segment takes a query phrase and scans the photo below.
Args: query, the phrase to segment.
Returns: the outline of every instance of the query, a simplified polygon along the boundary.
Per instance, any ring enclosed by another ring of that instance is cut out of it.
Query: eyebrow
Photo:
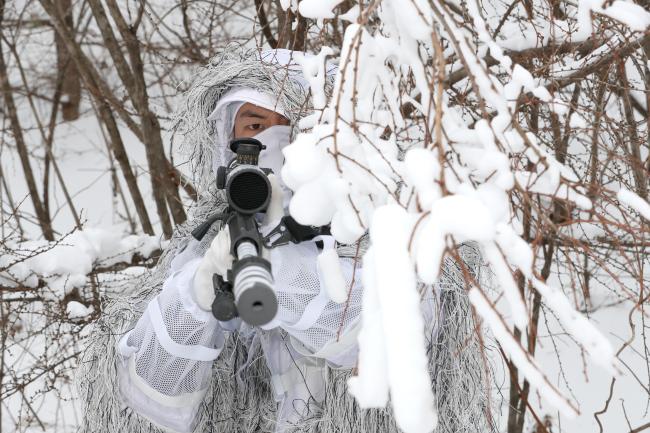
[[[254,112],[250,110],[245,110],[245,111],[241,113],[240,117],[246,117],[262,119],[266,119],[268,117]]]

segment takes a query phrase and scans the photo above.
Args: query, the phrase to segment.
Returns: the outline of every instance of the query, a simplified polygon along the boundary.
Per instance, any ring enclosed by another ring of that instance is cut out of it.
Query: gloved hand
[[[204,310],[211,311],[212,305],[215,295],[212,281],[212,277],[215,273],[225,278],[228,270],[232,267],[233,257],[230,253],[230,231],[226,224],[218,233],[212,242],[201,262],[195,274],[193,282],[193,289],[194,299],[198,306]]]
[[[216,273],[226,279],[227,271],[231,268],[234,257],[230,253],[230,230],[226,224],[218,233],[210,245],[195,274],[193,284],[193,291],[194,299],[198,306],[207,311],[211,311],[212,306],[215,296],[212,280],[212,276]],[[283,192],[278,179],[273,173],[268,176],[272,188],[271,199],[260,230],[264,234],[276,226],[284,215],[283,202]],[[268,259],[268,253],[265,248],[262,253],[264,257]]]

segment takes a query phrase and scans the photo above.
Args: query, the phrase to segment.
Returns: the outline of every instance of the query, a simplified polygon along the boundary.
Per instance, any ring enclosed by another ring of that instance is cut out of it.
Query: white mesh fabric
[[[169,397],[177,397],[202,391],[208,388],[211,375],[212,362],[217,356],[224,340],[223,333],[216,320],[210,314],[199,309],[192,302],[189,292],[193,275],[200,260],[193,260],[184,265],[183,269],[166,280],[161,293],[151,301],[147,309],[127,338],[128,346],[138,348],[134,355],[135,374],[156,392]]]
[[[164,427],[164,431],[169,431],[181,433],[189,433],[193,431],[197,420],[198,404],[190,405],[186,402],[184,407],[171,406],[160,403],[159,398],[153,399],[150,392],[146,393],[142,391],[142,386],[136,384],[134,380],[138,375],[131,375],[130,360],[128,362],[128,368],[118,370],[119,389],[123,402],[134,410],[141,416],[146,418],[155,425]]]
[[[356,272],[355,281],[346,303],[338,304],[327,299],[325,291],[321,292],[322,283],[318,273],[316,257],[320,252],[313,242],[306,242],[296,245],[292,244],[271,249],[271,261],[278,305],[277,323],[294,338],[316,353],[327,343],[336,340],[339,333],[347,330],[359,317],[361,309],[362,288],[359,268]],[[340,258],[341,267],[348,289],[351,285],[354,263],[354,258]]]
[[[137,412],[161,424],[178,430],[182,420],[188,420],[190,415],[196,412],[203,391],[208,388],[211,379],[212,359],[193,359],[190,352],[197,347],[210,350],[223,346],[223,330],[211,313],[198,309],[191,296],[192,280],[201,258],[193,258],[182,264],[181,269],[166,280],[161,293],[152,300],[135,327],[126,337],[128,353],[134,352],[126,364],[120,367],[121,389],[131,395],[123,395],[123,400]],[[355,282],[347,304],[338,304],[328,300],[318,272],[316,257],[320,252],[313,242],[277,247],[270,252],[279,307],[275,325],[285,329],[295,342],[314,354],[337,338],[337,333],[345,334],[358,319],[361,307],[360,271],[356,272]],[[290,362],[267,353],[267,362],[274,360],[282,365],[269,364],[275,382],[288,386],[294,383],[287,379],[282,381],[291,365],[304,356],[294,353]],[[354,259],[341,259],[342,271],[347,284],[351,283]],[[305,372],[295,376],[303,378]],[[291,392],[286,388],[281,394]]]

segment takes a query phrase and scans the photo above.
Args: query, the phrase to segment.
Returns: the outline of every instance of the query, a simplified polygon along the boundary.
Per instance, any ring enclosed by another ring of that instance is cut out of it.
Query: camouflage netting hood
[[[215,121],[208,120],[223,95],[234,88],[250,88],[276,97],[283,112],[293,126],[310,111],[307,86],[300,78],[300,67],[289,67],[271,54],[261,55],[257,52],[230,46],[197,73],[175,118],[174,131],[190,161],[193,181],[199,192],[199,201],[192,208],[188,222],[179,226],[156,267],[135,280],[120,293],[106,295],[102,314],[88,339],[88,344],[79,361],[78,383],[80,400],[84,414],[80,433],[112,432],[160,432],[164,430],[127,407],[119,394],[118,365],[122,361],[116,346],[123,335],[133,328],[146,310],[149,301],[158,295],[164,283],[174,271],[193,258],[202,256],[216,234],[216,226],[199,242],[193,240],[190,231],[208,215],[222,208],[225,202],[214,188],[214,167],[224,162],[226,152],[219,142]],[[426,330],[429,367],[436,395],[440,422],[436,433],[466,433],[494,431],[489,415],[488,399],[485,390],[486,374],[461,270],[453,260],[446,260],[440,281],[435,290],[427,288],[435,313]],[[243,433],[280,431],[277,420],[281,411],[272,387],[264,345],[273,339],[286,343],[287,332],[280,328],[264,331],[258,328],[249,328],[239,332],[227,332],[221,353],[212,366],[209,387],[201,402],[194,431],[202,433],[223,432]],[[291,401],[292,405],[305,405],[307,414],[299,422],[281,427],[282,432],[343,433],[398,432],[390,409],[361,410],[346,390],[347,379],[352,375],[352,369],[331,369],[327,363],[314,361],[309,367],[321,369],[326,377],[322,400]],[[479,252],[471,246],[462,246],[461,251],[463,260],[478,278],[483,268]],[[339,256],[355,255],[355,247],[338,249]]]
[[[210,63],[201,69],[192,82],[175,117],[174,127],[175,135],[182,137],[181,149],[189,158],[193,180],[200,191],[206,191],[215,179],[214,167],[226,163],[227,143],[220,139],[219,123],[209,119],[221,97],[233,89],[242,88],[252,89],[271,96],[280,112],[288,118],[295,130],[299,119],[305,116],[310,110],[308,98],[308,84],[303,77],[299,60],[305,54],[286,50],[272,50],[260,52],[256,50],[243,50],[231,48],[211,59]]]

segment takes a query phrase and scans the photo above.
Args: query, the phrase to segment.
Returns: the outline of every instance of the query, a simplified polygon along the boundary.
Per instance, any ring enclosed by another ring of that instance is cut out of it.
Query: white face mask
[[[290,126],[284,125],[277,125],[266,129],[253,137],[267,147],[260,152],[258,165],[262,168],[270,168],[280,181],[281,184],[284,188],[284,183],[281,178],[281,170],[284,162],[284,158],[281,150],[290,143]]]

